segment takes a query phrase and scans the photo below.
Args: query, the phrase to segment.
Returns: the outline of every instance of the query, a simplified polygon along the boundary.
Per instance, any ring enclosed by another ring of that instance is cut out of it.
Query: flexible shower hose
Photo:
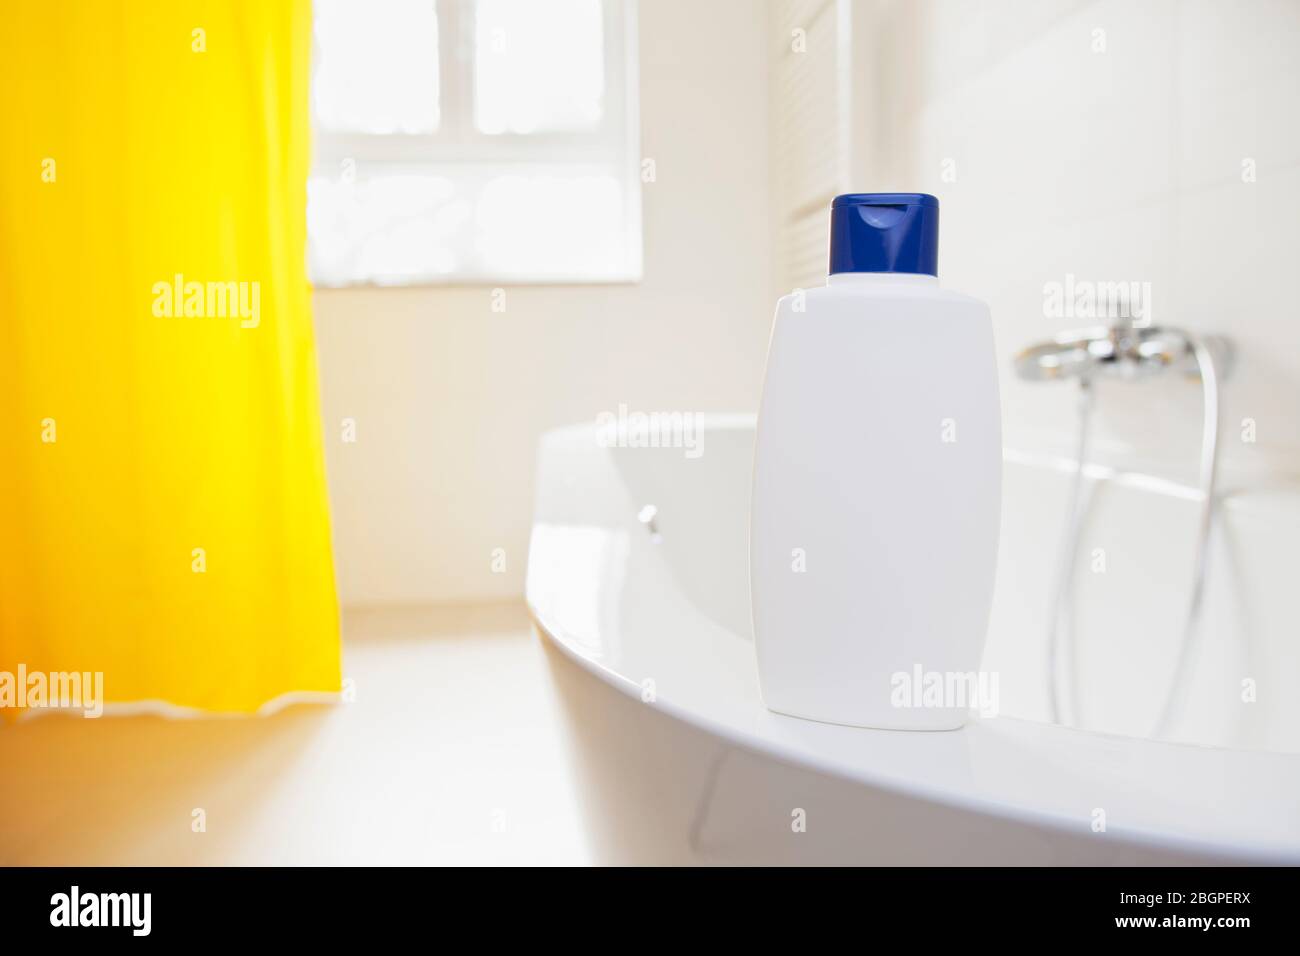
[[[1078,704],[1074,625],[1075,568],[1079,541],[1091,503],[1093,485],[1086,480],[1085,471],[1090,443],[1094,385],[1086,377],[1080,380],[1079,417],[1075,467],[1055,589],[1049,617],[1048,654],[1049,713],[1053,722],[1082,727]],[[1200,622],[1207,571],[1217,475],[1217,450],[1220,427],[1218,374],[1212,352],[1200,338],[1187,335],[1203,388],[1203,420],[1199,478],[1200,510],[1192,582],[1179,649],[1171,683],[1150,736],[1165,737],[1183,708],[1191,666],[1199,646]],[[1067,705],[1062,706],[1061,669],[1068,671]]]

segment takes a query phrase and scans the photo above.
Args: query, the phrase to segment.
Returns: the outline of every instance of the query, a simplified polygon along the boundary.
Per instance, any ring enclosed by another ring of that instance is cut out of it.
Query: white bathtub
[[[1212,564],[1206,638],[1191,680],[1192,705],[1172,735],[1189,744],[1144,739],[1169,677],[1190,564],[1195,508],[1176,488],[1122,478],[1106,482],[1083,545],[1078,662],[1082,730],[1046,723],[1045,619],[1067,479],[1055,465],[1009,453],[998,591],[984,668],[1000,674],[999,714],[946,734],[874,731],[814,723],[767,712],[759,696],[748,621],[747,523],[753,420],[717,415],[704,421],[702,455],[691,459],[679,448],[602,448],[591,425],[557,429],[542,438],[526,592],[568,711],[596,857],[610,863],[750,863],[1013,864],[1300,863],[1300,703],[1287,697],[1299,672],[1295,619],[1242,612],[1261,595],[1294,602],[1295,564],[1287,570],[1259,541],[1278,541],[1276,521],[1297,517],[1291,503],[1273,507],[1263,525],[1255,502],[1226,506],[1219,541],[1225,557]],[[1258,701],[1246,704],[1234,689],[1247,677],[1258,681]],[[657,537],[637,516],[653,504]],[[1095,547],[1105,547],[1104,573],[1090,560]]]

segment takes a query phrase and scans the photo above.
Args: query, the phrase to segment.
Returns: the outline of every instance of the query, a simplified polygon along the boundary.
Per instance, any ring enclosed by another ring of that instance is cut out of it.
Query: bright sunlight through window
[[[641,269],[639,166],[636,131],[634,2],[626,0],[315,0],[315,42],[312,98],[315,129],[315,165],[308,184],[309,265],[316,285],[532,282],[603,282],[639,280]]]

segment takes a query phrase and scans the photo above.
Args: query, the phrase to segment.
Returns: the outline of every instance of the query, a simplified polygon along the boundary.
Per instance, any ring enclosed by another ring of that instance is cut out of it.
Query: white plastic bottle
[[[875,728],[935,730],[961,727],[972,707],[988,708],[997,684],[979,673],[994,580],[1000,508],[1001,440],[996,357],[989,313],[983,302],[940,288],[937,276],[938,200],[926,194],[856,194],[836,197],[831,209],[830,275],[826,286],[786,295],[778,302],[758,423],[752,503],[750,553],[754,632],[762,694],[771,711],[822,721]]]

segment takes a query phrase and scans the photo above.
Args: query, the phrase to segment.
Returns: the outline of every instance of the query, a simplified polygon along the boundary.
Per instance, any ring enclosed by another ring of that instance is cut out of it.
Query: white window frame
[[[405,281],[352,280],[336,282],[314,278],[317,287],[379,286],[386,287],[524,284],[552,285],[563,284],[602,285],[640,282],[642,278],[642,253],[637,38],[637,0],[601,0],[604,34],[605,100],[600,126],[584,131],[486,134],[475,129],[473,113],[475,43],[472,0],[435,0],[438,19],[440,120],[437,131],[429,133],[344,134],[319,128],[312,106],[313,176],[337,178],[347,162],[355,163],[355,170],[453,174],[456,165],[499,164],[538,173],[548,166],[590,165],[603,171],[618,169],[622,183],[625,267],[612,275],[494,273],[477,266],[444,276],[422,276]]]

